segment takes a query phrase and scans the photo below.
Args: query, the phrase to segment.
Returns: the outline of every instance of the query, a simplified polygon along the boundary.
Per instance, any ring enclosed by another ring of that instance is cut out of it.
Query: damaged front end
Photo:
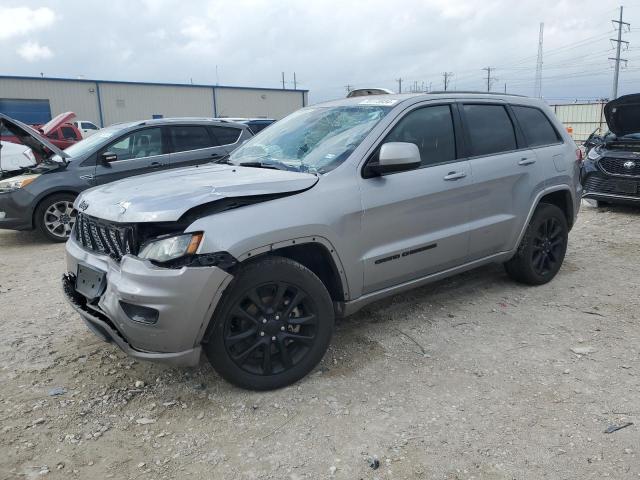
[[[73,234],[66,245],[67,259],[67,272],[63,279],[63,290],[69,302],[96,335],[105,340],[116,344],[126,353],[137,358],[162,361],[184,366],[197,365],[200,355],[200,342],[218,299],[233,276],[231,272],[237,261],[232,256],[223,252],[214,254],[201,254],[194,250],[167,260],[159,257],[155,260],[142,257],[148,245],[176,237],[196,235],[184,233],[183,226],[172,222],[153,224],[124,224],[99,220],[80,213]],[[171,253],[171,248],[163,250]]]

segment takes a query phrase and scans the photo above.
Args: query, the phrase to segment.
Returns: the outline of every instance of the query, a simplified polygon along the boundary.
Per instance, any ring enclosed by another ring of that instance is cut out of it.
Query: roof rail
[[[468,90],[470,91],[462,91],[449,90],[445,91],[436,91],[424,92],[427,94],[471,94],[488,95],[505,96],[526,97],[526,95],[517,94],[509,93],[494,92],[476,91]]]

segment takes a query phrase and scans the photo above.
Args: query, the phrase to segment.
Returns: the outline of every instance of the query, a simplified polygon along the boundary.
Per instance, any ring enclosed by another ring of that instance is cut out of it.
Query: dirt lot
[[[297,385],[276,392],[256,393],[239,390],[220,380],[205,362],[198,369],[178,369],[130,360],[115,347],[99,342],[65,303],[58,282],[64,269],[63,246],[44,243],[31,233],[0,232],[0,429],[0,478],[188,478],[361,479],[415,478],[438,479],[539,479],[640,478],[640,210],[619,207],[599,210],[585,206],[570,239],[570,249],[562,271],[551,284],[533,289],[511,283],[499,266],[480,269],[373,305],[338,326],[332,347],[316,371]],[[635,424],[607,435],[606,428],[628,422]],[[379,469],[368,466],[375,455],[380,461]]]

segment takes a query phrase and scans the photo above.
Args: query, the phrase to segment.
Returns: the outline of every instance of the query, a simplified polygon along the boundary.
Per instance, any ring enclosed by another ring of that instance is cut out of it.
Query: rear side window
[[[241,131],[240,129],[231,127],[216,127],[210,127],[217,140],[220,145],[227,145],[235,143],[238,139],[240,137]]]
[[[89,122],[83,122],[82,124],[82,128],[84,129],[97,130],[98,128],[93,124]]]
[[[385,142],[405,142],[417,144],[420,153],[422,166],[437,164],[451,161],[456,158],[455,139],[451,108],[447,105],[442,105],[417,109],[409,113],[399,121],[386,138]]]
[[[558,143],[560,139],[555,129],[545,114],[537,108],[520,106],[512,106],[513,111],[520,126],[530,147],[534,147]]]
[[[170,136],[174,152],[180,152],[199,149],[208,148],[216,146],[212,141],[205,126],[170,126],[169,128]]]
[[[517,146],[514,128],[510,118],[504,106],[498,105],[485,105],[476,104],[463,106],[468,131],[471,144],[471,156],[475,156],[488,155],[508,151],[515,150]]]

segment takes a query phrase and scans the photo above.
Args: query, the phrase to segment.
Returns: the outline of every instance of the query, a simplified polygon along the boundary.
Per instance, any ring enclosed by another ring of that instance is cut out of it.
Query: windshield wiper
[[[263,168],[281,170],[289,170],[284,163],[276,162],[262,162],[255,161],[251,162],[243,162],[236,165],[241,166],[259,168]]]

